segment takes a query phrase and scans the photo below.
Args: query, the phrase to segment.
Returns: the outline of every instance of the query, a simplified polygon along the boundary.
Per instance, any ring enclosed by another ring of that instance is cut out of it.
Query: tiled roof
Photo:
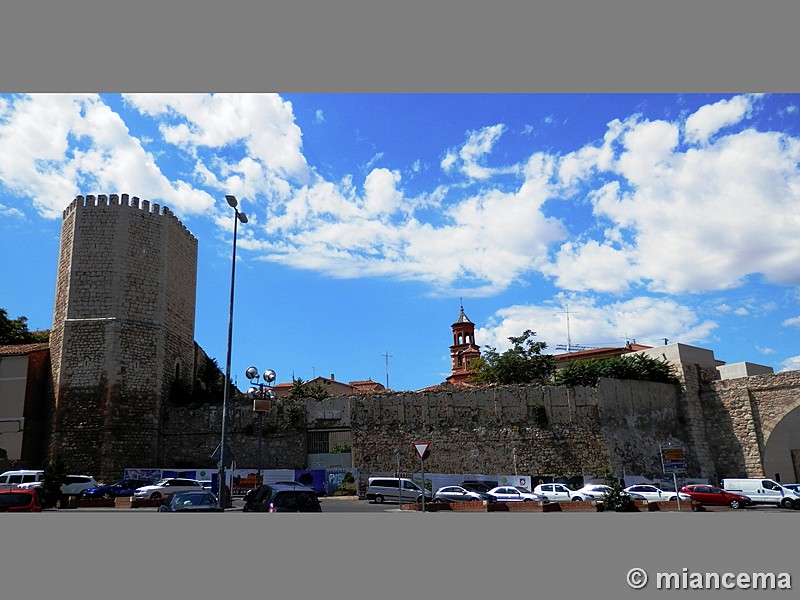
[[[26,355],[31,353],[45,350],[49,350],[49,343],[45,342],[43,343],[35,343],[11,345],[0,345],[0,356],[19,356]]]

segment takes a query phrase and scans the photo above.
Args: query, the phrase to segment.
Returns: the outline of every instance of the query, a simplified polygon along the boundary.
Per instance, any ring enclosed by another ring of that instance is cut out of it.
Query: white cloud
[[[751,99],[745,96],[737,96],[728,100],[721,100],[711,105],[705,105],[687,118],[685,125],[685,137],[688,142],[704,144],[716,133],[723,128],[738,123],[750,114],[752,107]]]
[[[301,151],[302,143],[302,134],[295,122],[291,104],[275,94],[215,94],[211,95],[191,94],[125,94],[125,100],[143,114],[163,120],[159,127],[166,142],[194,151],[202,147],[214,149],[224,148],[236,143],[243,143],[251,157],[284,176],[303,183],[309,180],[309,168]]]
[[[555,300],[548,304],[536,305],[519,305],[503,308],[495,312],[484,327],[476,328],[476,343],[495,347],[501,352],[511,347],[507,337],[517,336],[527,329],[537,331],[537,340],[547,342],[549,353],[558,353],[564,351],[557,346],[566,346],[569,340],[572,346],[608,346],[621,347],[628,341],[651,346],[663,345],[665,337],[672,343],[677,342],[691,344],[708,340],[716,325],[713,321],[703,320],[690,307],[681,305],[672,300],[647,297],[639,297],[624,301],[601,304],[589,297],[570,296]],[[569,331],[567,325],[567,310],[569,317]]]
[[[324,123],[325,121],[324,115],[322,110],[318,109],[315,113],[315,119],[318,124]]]
[[[800,355],[791,357],[781,362],[781,371],[789,371],[800,370]]]
[[[783,321],[781,325],[786,326],[796,327],[800,328],[800,317],[793,317]]]
[[[38,212],[48,218],[57,218],[76,195],[126,193],[170,206],[178,215],[204,211],[213,204],[213,199],[204,191],[195,189],[182,180],[170,181],[159,169],[152,154],[145,152],[139,141],[131,137],[125,123],[97,95],[34,95],[15,98],[11,106],[6,108],[6,119],[0,126],[0,153],[4,158],[0,168],[0,180],[18,195],[31,198]]]

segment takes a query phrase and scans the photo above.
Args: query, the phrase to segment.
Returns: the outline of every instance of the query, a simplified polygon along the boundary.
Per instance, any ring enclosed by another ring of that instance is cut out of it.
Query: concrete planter
[[[83,508],[100,507],[115,507],[115,500],[112,498],[107,499],[103,498],[77,498],[77,507]]]

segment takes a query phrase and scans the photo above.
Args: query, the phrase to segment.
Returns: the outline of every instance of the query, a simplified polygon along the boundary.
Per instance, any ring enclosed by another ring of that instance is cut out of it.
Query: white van
[[[785,487],[771,479],[761,478],[752,478],[748,479],[722,479],[723,490],[742,494],[750,497],[754,504],[772,504],[786,508],[800,508],[800,493]]]
[[[34,483],[42,481],[44,473],[44,470],[12,470],[0,474],[0,488],[16,488],[19,484],[28,483]]]
[[[414,481],[405,478],[389,477],[372,477],[368,479],[368,486],[366,494],[367,501],[381,503],[386,500],[400,502],[402,493],[402,502],[407,503],[422,502],[423,491]],[[425,490],[424,493],[426,501],[431,500],[433,496],[429,490]]]

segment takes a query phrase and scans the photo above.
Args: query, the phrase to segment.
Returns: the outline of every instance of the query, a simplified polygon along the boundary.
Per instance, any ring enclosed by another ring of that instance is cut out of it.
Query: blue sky
[[[586,347],[677,342],[709,348],[724,362],[750,361],[780,370],[800,368],[798,288],[800,281],[800,94],[219,94],[69,95],[0,95],[0,286],[0,304],[13,317],[25,315],[32,330],[51,327],[61,212],[76,195],[126,193],[168,206],[199,240],[196,340],[221,365],[225,364],[233,215],[223,196],[234,193],[250,221],[239,228],[231,374],[244,389],[247,366],[276,370],[279,381],[333,374],[340,381],[371,379],[387,384],[394,390],[412,390],[439,383],[450,373],[449,344],[461,302],[476,327],[476,342],[505,350],[510,337],[530,328],[554,353],[567,344]]]

